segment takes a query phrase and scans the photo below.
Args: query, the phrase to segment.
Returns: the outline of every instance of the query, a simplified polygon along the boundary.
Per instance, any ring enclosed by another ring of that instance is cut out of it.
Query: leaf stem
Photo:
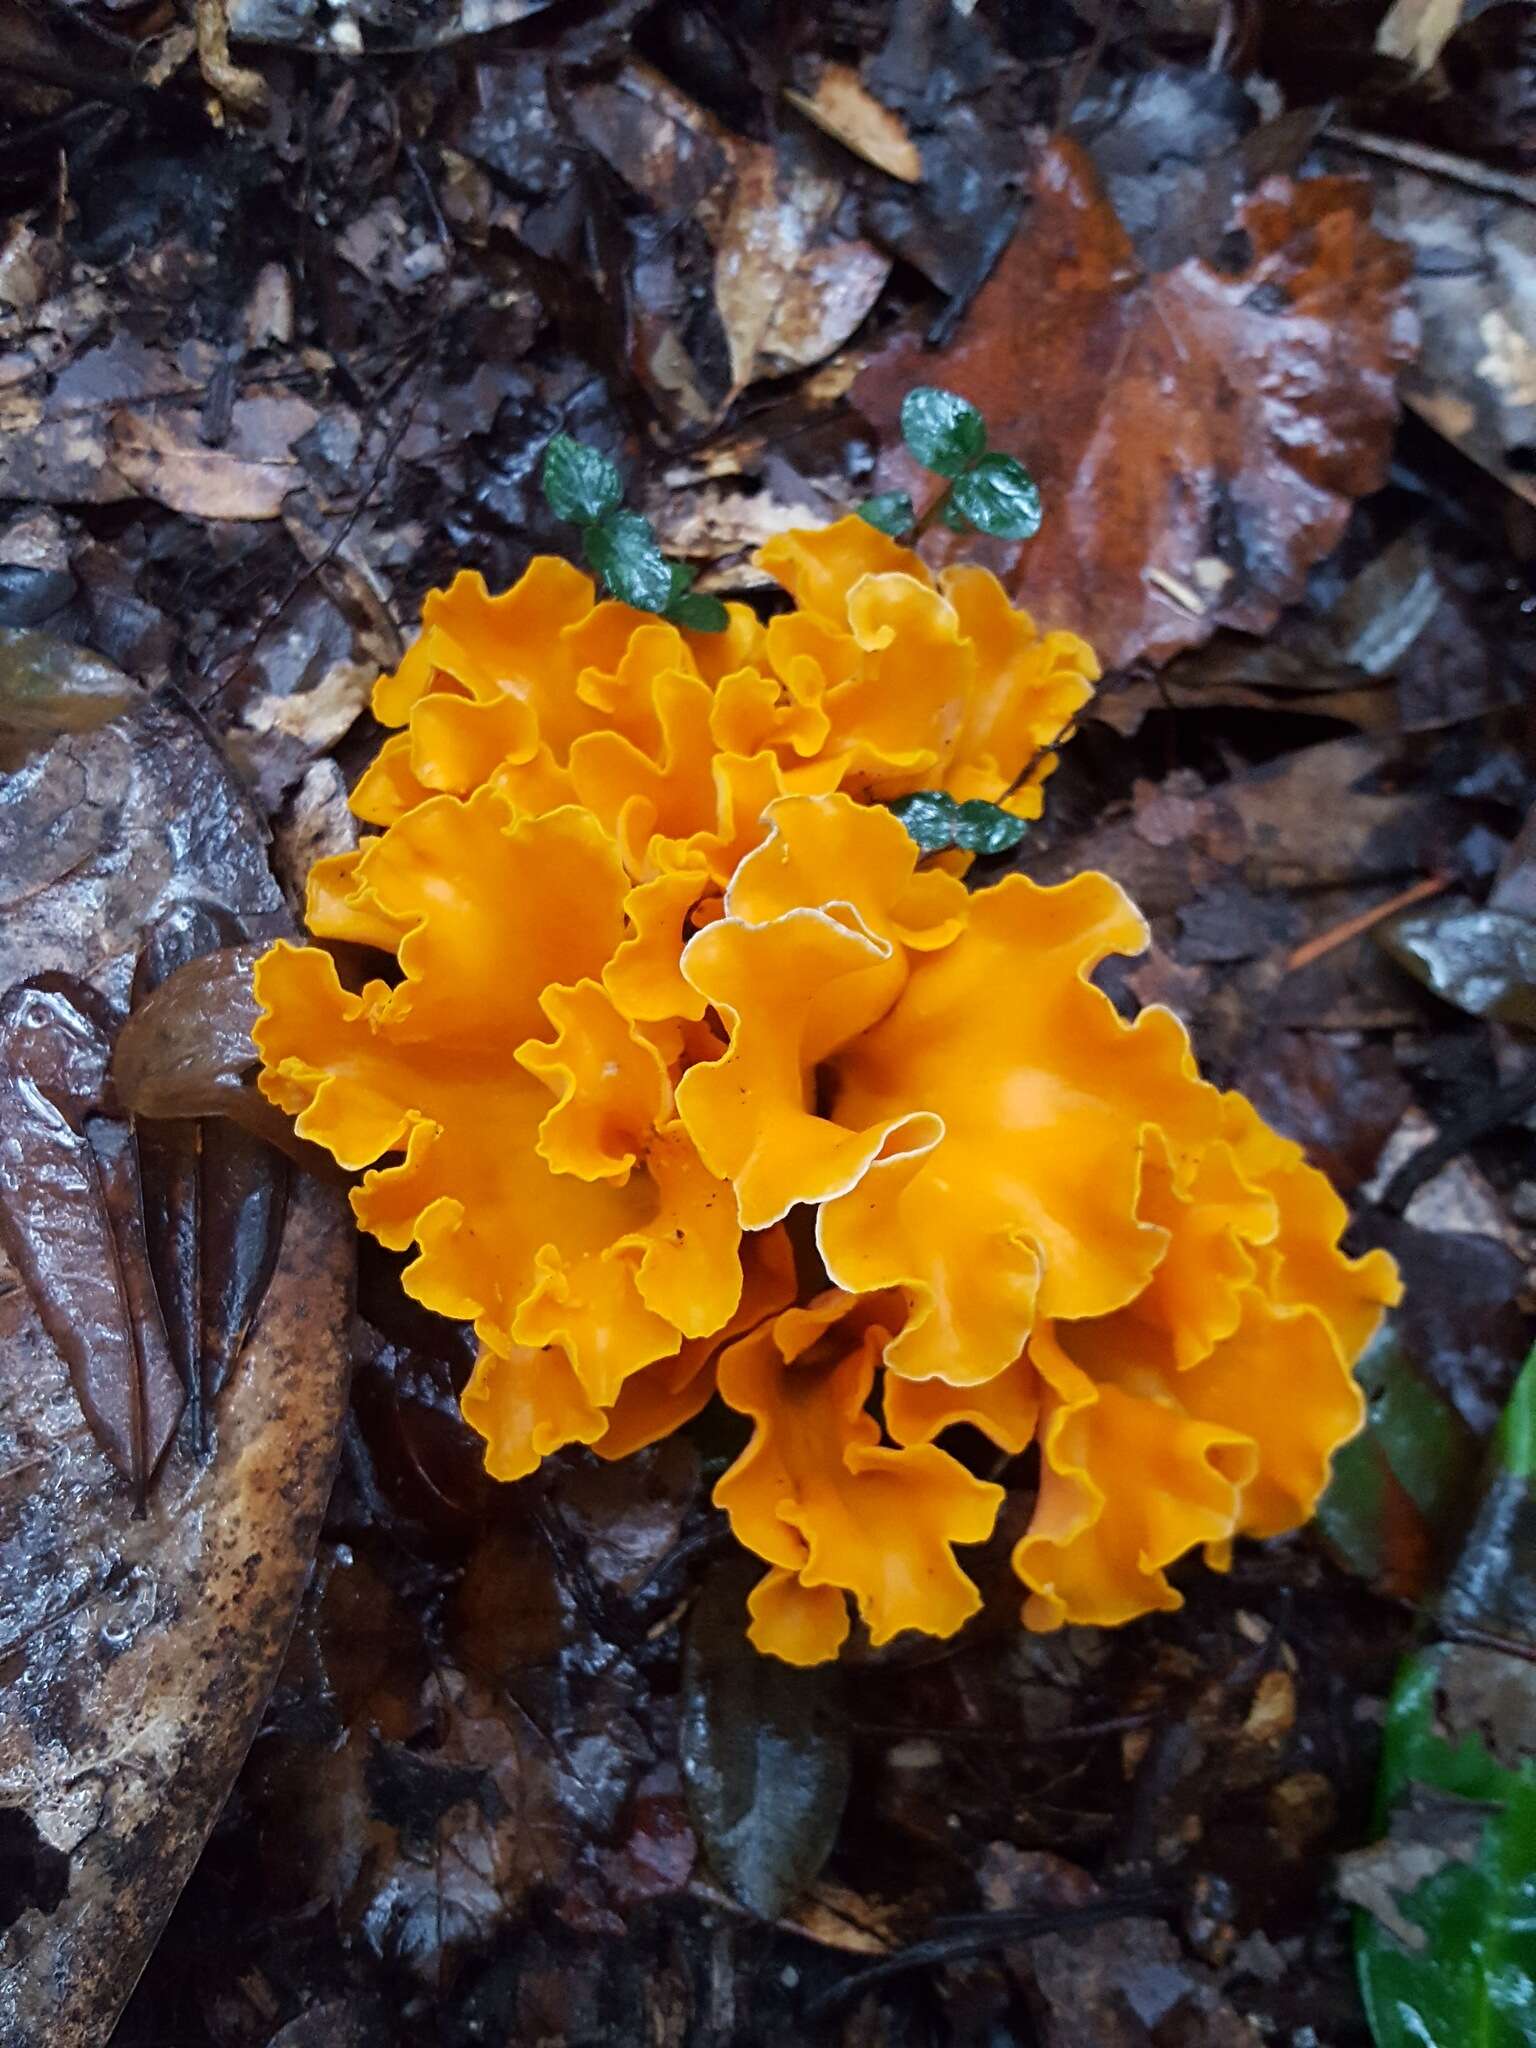
[[[930,504],[917,518],[912,529],[910,539],[913,546],[929,530],[942,513],[952,494],[952,483],[947,483]]]

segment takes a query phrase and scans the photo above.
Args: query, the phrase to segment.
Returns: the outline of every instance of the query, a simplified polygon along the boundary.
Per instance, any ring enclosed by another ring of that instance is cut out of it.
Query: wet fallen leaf
[[[208,1410],[228,1379],[266,1290],[279,1252],[287,1192],[287,1172],[281,1156],[226,1117],[160,1122],[140,1115],[134,1125],[150,1263],[173,1355],[186,1395],[192,1434],[200,1451],[208,1445]],[[183,903],[160,919],[149,934],[135,973],[134,1001],[142,1001],[181,964],[241,938],[239,921],[211,905]]]
[[[43,743],[65,732],[84,732],[113,719],[142,701],[143,689],[108,660],[44,631],[0,626],[0,772],[12,771]]]
[[[317,753],[328,749],[353,725],[365,706],[378,672],[377,664],[344,659],[333,664],[313,687],[290,695],[269,695],[253,699],[246,708],[246,722],[257,732],[275,731],[287,734]]]
[[[102,1110],[114,1019],[93,988],[45,975],[11,989],[0,1002],[0,1244],[27,1286],[43,1326],[66,1366],[90,1430],[141,1504],[181,1414],[184,1397],[147,1272],[138,1180],[126,1126],[86,1119]]]
[[[1493,905],[1477,906],[1465,898],[1449,897],[1423,910],[1410,912],[1380,929],[1379,942],[1394,960],[1441,999],[1472,1015],[1536,1030],[1536,920]]]
[[[890,258],[843,221],[847,188],[782,148],[740,143],[736,152],[736,188],[716,241],[714,294],[729,346],[733,397],[757,378],[782,376],[822,361],[848,339],[874,305],[890,271]]]
[[[352,56],[361,53],[365,26],[372,46],[428,49],[516,23],[543,10],[552,0],[354,0],[343,19],[351,26],[357,41],[340,34],[323,0],[228,0],[228,33],[243,40],[293,45]]]
[[[1349,1566],[1393,1596],[1418,1601],[1440,1580],[1450,1545],[1460,1532],[1481,1461],[1480,1441],[1441,1392],[1421,1372],[1389,1320],[1357,1366],[1357,1375],[1369,1401],[1367,1427],[1336,1454],[1331,1480],[1318,1509],[1318,1528]]]
[[[1354,498],[1382,481],[1396,409],[1395,376],[1413,351],[1414,321],[1406,298],[1409,256],[1370,226],[1370,187],[1361,180],[1270,178],[1236,207],[1213,261],[1191,257],[1159,275],[1145,272],[1079,145],[1058,138],[1041,153],[1031,211],[949,347],[928,353],[915,335],[898,336],[854,385],[854,401],[891,441],[902,396],[914,384],[956,389],[985,413],[993,445],[1019,454],[1040,482],[1047,516],[1035,541],[983,551],[1045,625],[1088,629],[1108,666],[1166,658],[1225,624],[1261,632],[1300,590],[1306,569],[1337,541]],[[932,495],[908,457],[894,448],[880,462],[880,484]]]
[[[922,176],[922,156],[899,117],[879,102],[868,90],[853,67],[829,61],[819,67],[811,92],[785,88],[785,98],[829,135],[879,169],[907,183],[916,183]]]
[[[304,1182],[262,1316],[219,1406],[215,1456],[201,1462],[181,1434],[164,1457],[140,1520],[117,1468],[84,1426],[66,1365],[7,1258],[0,1266],[0,1758],[5,1820],[20,1839],[5,1838],[6,1909],[0,1929],[0,2040],[42,2048],[100,2048],[143,1965],[226,1797],[282,1653],[330,1488],[346,1378],[347,1289],[353,1234],[337,1195]],[[287,919],[265,861],[261,828],[196,723],[163,703],[86,734],[63,737],[0,787],[0,984],[62,968],[124,997],[141,935],[180,894],[214,896],[274,930]],[[100,1130],[122,1142],[101,1158],[111,1179],[133,1164],[124,1124]]]
[[[297,397],[258,394],[234,402],[227,440],[220,446],[207,446],[201,436],[201,412],[166,408],[151,412],[118,411],[112,421],[111,459],[118,472],[136,491],[180,512],[208,519],[267,520],[280,516],[284,497],[305,479],[292,445],[317,423],[315,408]]]
[[[251,984],[251,971],[264,946],[256,943],[216,948],[186,961],[158,986],[141,995],[119,1033],[113,1060],[113,1084],[124,1110],[141,1119],[227,1118],[257,1139],[276,1146],[321,1178],[338,1178],[324,1151],[294,1137],[291,1120],[266,1101],[255,1085],[256,1056],[250,1033],[258,1015]]]
[[[745,1640],[745,1597],[757,1572],[733,1559],[709,1576],[688,1620],[680,1758],[694,1825],[705,1857],[735,1899],[765,1919],[780,1916],[819,1873],[835,1839],[849,1787],[850,1759],[847,1733],[839,1725],[839,1683],[835,1666],[801,1670],[762,1656]]]
[[[244,919],[254,934],[271,937],[292,928],[265,857],[265,828],[246,795],[194,722],[171,702],[152,702],[88,734],[65,736],[0,783],[0,926],[7,983],[50,968],[77,971],[83,943],[92,979],[124,1007],[144,925],[187,891],[211,896]]]
[[[1382,54],[1409,62],[1417,72],[1426,72],[1435,64],[1446,42],[1459,25],[1463,10],[1463,0],[1394,0],[1377,29],[1375,47]]]
[[[1392,1826],[1362,1898],[1358,1883],[1346,1893],[1372,1908],[1357,1923],[1357,1955],[1365,2003],[1378,2048],[1525,2048],[1536,2018],[1536,1595],[1536,1359],[1526,1365],[1496,1434],[1482,1505],[1439,1606],[1446,1639],[1416,1653],[1405,1668],[1389,1709],[1381,1784]],[[1437,1816],[1427,1841],[1425,1816]]]

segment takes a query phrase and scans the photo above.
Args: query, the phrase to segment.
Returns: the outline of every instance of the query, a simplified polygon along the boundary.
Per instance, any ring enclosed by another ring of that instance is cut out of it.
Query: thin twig
[[[915,1969],[939,1966],[983,1955],[998,1947],[1020,1943],[1051,1933],[1065,1933],[1158,1910],[1169,1903],[1166,1889],[1144,1889],[1076,1907],[1052,1911],[1004,1911],[989,1915],[963,1930],[922,1940],[863,1968],[853,1970],[808,2005],[805,2017],[812,2021],[877,1984]]]
[[[1320,138],[1370,156],[1401,164],[1433,176],[1440,176],[1471,188],[1527,205],[1536,207],[1536,176],[1502,171],[1457,154],[1342,125],[1328,124]]]
[[[1442,1169],[1483,1138],[1515,1122],[1536,1104],[1536,1072],[1531,1072],[1506,1085],[1478,1093],[1462,1114],[1444,1127],[1438,1136],[1412,1154],[1393,1174],[1376,1205],[1387,1214],[1402,1215],[1416,1192]]]
[[[1452,878],[1446,875],[1436,875],[1422,879],[1385,901],[1345,920],[1298,946],[1286,960],[1285,973],[1295,972],[1367,932],[1403,910],[1443,892],[1450,886]]]
[[[1493,1650],[1529,1663],[1536,1663],[1536,1642],[1509,1637],[1468,1624],[1454,1623],[1442,1620],[1435,1623],[1436,1631],[1442,1641],[1452,1644]]]

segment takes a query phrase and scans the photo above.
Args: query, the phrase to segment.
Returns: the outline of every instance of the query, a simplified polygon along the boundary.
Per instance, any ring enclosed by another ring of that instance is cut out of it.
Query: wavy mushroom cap
[[[767,1572],[750,1601],[753,1640],[796,1664],[836,1655],[855,1609],[876,1645],[907,1629],[950,1635],[981,1602],[957,1552],[990,1536],[1002,1498],[939,1441],[963,1423],[1012,1456],[1038,1445],[1038,1498],[1013,1555],[1029,1627],[1117,1622],[1180,1602],[1168,1571],[1193,1549],[1220,1565],[1237,1534],[1273,1535],[1307,1518],[1363,1405],[1351,1368],[1399,1286],[1389,1258],[1343,1256],[1344,1205],[1296,1147],[1200,1077],[1183,1025],[1156,1006],[1128,1023],[1093,981],[1102,961],[1145,945],[1146,923],[1112,879],[1092,872],[1048,888],[1017,874],[976,890],[928,862],[883,801],[926,787],[1036,815],[1058,741],[1092,689],[1093,655],[1071,634],[1039,634],[984,570],[941,573],[856,518],[774,540],[758,557],[794,602],[766,625],[736,605],[722,634],[693,634],[607,601],[569,564],[541,558],[501,597],[470,573],[428,598],[421,637],[375,691],[376,715],[396,728],[353,796],[379,834],[311,871],[308,912],[315,936],[373,949],[382,971],[354,990],[322,947],[273,946],[256,968],[263,1092],[350,1170],[358,1222],[392,1249],[415,1248],[406,1289],[430,1308],[474,1323],[482,1349],[462,1402],[494,1476],[517,1479],[569,1443],[617,1458],[687,1423],[716,1393],[753,1431],[714,1496]],[[803,1218],[800,1284],[786,1229]],[[804,1278],[812,1235],[826,1281]]]

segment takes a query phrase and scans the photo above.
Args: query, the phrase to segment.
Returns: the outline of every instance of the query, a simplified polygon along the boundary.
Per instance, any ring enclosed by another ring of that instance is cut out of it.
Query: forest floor
[[[662,540],[715,593],[763,597],[751,550],[781,529],[833,517],[893,478],[894,407],[914,381],[965,390],[1044,489],[1040,542],[985,553],[1039,617],[1090,638],[1108,674],[1015,861],[1043,879],[1103,867],[1146,908],[1156,943],[1114,992],[1179,1011],[1209,1072],[1306,1145],[1352,1205],[1351,1246],[1387,1245],[1411,1282],[1373,1365],[1373,1392],[1411,1387],[1459,1448],[1426,1497],[1371,1438],[1316,1528],[1178,1577],[1186,1605],[1111,1632],[1021,1633],[1006,1552],[1031,1484],[1021,1461],[976,1622],[952,1642],[869,1652],[785,1698],[738,1645],[737,1573],[708,1492],[728,1446],[700,1428],[613,1468],[567,1453],[522,1487],[494,1487],[456,1410],[465,1334],[411,1307],[386,1254],[362,1248],[341,1461],[292,1644],[244,1766],[118,2028],[121,2048],[673,2048],[825,2040],[845,2048],[1365,2048],[1340,1861],[1371,1840],[1385,1701],[1463,1527],[1475,1465],[1530,1342],[1536,1076],[1536,47],[1525,8],[1363,0],[616,0],[42,0],[28,0],[0,38],[0,625],[53,636],[87,695],[110,668],[195,720],[247,789],[290,903],[314,854],[348,843],[345,791],[380,739],[366,697],[414,631],[424,594],[466,564],[501,588],[539,551],[571,551],[537,487],[542,447],[561,430],[613,454]],[[729,1778],[714,1816],[686,1797],[679,1759],[708,1716]],[[31,683],[0,652],[0,747]],[[9,844],[6,902],[27,896],[33,842]],[[763,1871],[753,1912],[721,1871]]]

